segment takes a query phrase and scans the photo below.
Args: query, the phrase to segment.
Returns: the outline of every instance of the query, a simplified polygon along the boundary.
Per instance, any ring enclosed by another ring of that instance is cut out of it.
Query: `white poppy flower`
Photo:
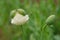
[[[15,15],[11,20],[11,24],[20,25],[21,25],[27,22],[29,18],[29,16],[27,15],[24,16],[18,12],[17,11]]]

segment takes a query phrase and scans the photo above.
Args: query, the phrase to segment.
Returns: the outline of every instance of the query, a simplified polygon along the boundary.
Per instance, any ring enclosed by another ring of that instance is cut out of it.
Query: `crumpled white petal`
[[[27,15],[24,16],[20,14],[19,15],[18,11],[13,19],[11,19],[11,24],[20,25],[21,25],[27,22],[29,18],[29,16]]]

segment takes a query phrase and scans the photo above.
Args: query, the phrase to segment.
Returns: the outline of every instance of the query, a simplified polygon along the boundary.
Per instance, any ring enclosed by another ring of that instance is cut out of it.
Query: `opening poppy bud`
[[[18,8],[16,12],[15,10],[11,12],[11,13],[15,14],[13,18],[11,20],[11,24],[20,25],[21,25],[27,22],[29,18],[29,16],[27,15],[23,15],[19,13],[24,13],[26,11],[22,11],[22,8],[21,10],[19,9]],[[15,12],[14,13],[14,11],[15,11]],[[18,13],[18,11],[19,11],[19,12]],[[13,16],[13,15],[12,14],[12,16]]]
[[[56,18],[56,16],[54,15],[49,16],[46,20],[46,24],[50,25],[54,23]]]

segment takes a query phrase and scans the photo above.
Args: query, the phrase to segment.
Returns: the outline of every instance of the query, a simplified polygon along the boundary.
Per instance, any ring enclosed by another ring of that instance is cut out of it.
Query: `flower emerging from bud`
[[[22,15],[26,12],[22,9],[17,9],[17,11],[15,10],[12,11],[11,14],[12,15],[11,24],[20,25],[21,25],[27,22],[29,18],[29,16],[27,15]]]
[[[48,17],[46,21],[46,24],[50,25],[55,22],[56,16],[54,15],[52,15]]]

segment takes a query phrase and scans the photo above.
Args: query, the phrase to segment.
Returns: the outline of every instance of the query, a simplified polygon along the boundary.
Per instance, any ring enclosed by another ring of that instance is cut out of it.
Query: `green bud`
[[[54,23],[56,18],[56,16],[54,15],[49,16],[46,20],[46,24],[50,25]]]

